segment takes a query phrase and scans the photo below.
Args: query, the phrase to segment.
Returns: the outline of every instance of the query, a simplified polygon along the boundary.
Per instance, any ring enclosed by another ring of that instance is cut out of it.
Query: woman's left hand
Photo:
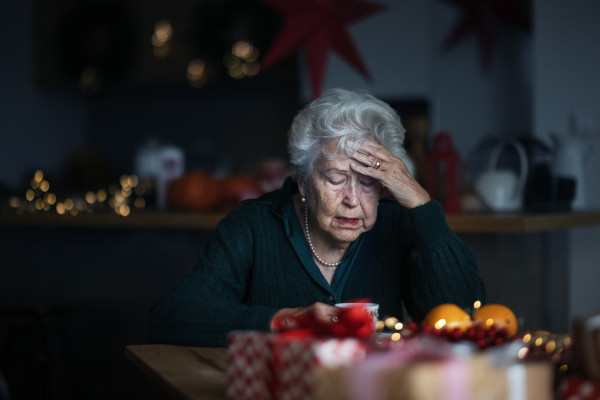
[[[403,206],[407,208],[413,208],[424,204],[430,201],[430,197],[426,190],[413,178],[402,160],[392,155],[389,151],[379,144],[371,141],[365,141],[358,150],[349,156],[358,162],[350,163],[352,169],[357,172],[371,177],[380,181],[388,192]],[[384,198],[387,194],[382,193]],[[379,162],[379,169],[376,168]]]

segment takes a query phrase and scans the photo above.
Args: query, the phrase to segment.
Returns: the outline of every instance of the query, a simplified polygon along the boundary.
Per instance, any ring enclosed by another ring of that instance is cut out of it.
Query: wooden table
[[[224,400],[226,385],[226,348],[204,348],[168,345],[132,345],[125,348],[125,356],[134,364],[148,375],[175,399],[190,400]]]

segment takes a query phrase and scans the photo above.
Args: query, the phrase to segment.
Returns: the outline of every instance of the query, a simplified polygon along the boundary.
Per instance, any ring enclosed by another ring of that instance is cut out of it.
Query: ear
[[[297,171],[296,175],[299,191],[302,196],[306,197],[306,183],[302,178],[298,172]]]

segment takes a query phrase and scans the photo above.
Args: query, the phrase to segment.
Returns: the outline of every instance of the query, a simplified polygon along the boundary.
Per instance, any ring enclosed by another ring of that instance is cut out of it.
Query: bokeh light
[[[153,53],[155,57],[160,59],[165,58],[169,55],[170,49],[169,45],[166,41],[165,43],[159,46],[154,46],[153,49]]]
[[[44,175],[42,171],[40,170],[38,170],[34,175],[34,180],[39,183],[40,182],[43,180]]]
[[[252,53],[247,56],[243,58],[248,62],[252,62],[256,60],[258,58],[259,54],[259,50],[255,47],[254,46]]]
[[[90,204],[92,204],[96,202],[96,196],[94,192],[90,191],[88,192],[87,192],[85,196],[85,200]]]
[[[9,198],[9,205],[14,208],[18,207],[20,203],[19,199],[17,197],[13,196]]]
[[[129,178],[130,186],[134,188],[138,185],[139,181],[138,177],[134,174],[133,174],[129,176]]]
[[[64,214],[64,213],[66,209],[64,205],[64,204],[59,202],[56,206],[56,211],[60,214]]]
[[[53,205],[56,201],[56,195],[53,193],[48,193],[46,197],[46,202],[51,205]]]
[[[115,198],[116,202],[120,203],[124,201],[125,199],[125,198],[124,194],[120,191],[119,190],[116,194],[115,192]]]
[[[393,328],[398,321],[396,318],[392,317],[385,319],[385,324],[389,329]]]
[[[522,347],[518,352],[518,358],[520,359],[524,359],[528,353],[528,351],[529,351],[527,347]]]
[[[143,209],[145,206],[145,199],[141,197],[137,197],[134,202],[134,206],[139,209]]]
[[[34,191],[30,189],[31,190],[27,190],[26,194],[26,198],[28,201],[32,201],[34,199],[35,195]]]
[[[38,210],[42,210],[42,209],[44,205],[44,201],[40,198],[37,198],[35,202],[35,206]]]
[[[124,204],[120,206],[120,213],[122,216],[126,216],[129,215],[130,211],[130,209],[128,205]]]
[[[559,368],[559,372],[562,373],[566,373],[568,369],[568,367],[565,363],[565,365],[563,365]]]
[[[73,204],[74,206],[73,200],[72,200],[69,198],[65,200],[64,205],[66,210],[70,210],[73,209]]]
[[[243,40],[236,42],[232,47],[232,53],[238,57],[243,58],[244,58],[252,54],[253,48],[252,44],[250,42]]]
[[[260,67],[258,63],[256,62],[250,62],[242,65],[242,71],[245,75],[249,76],[253,76],[257,74],[259,71]]]
[[[122,175],[119,180],[120,183],[122,187],[128,187],[130,186],[129,179],[128,175]]]
[[[242,70],[242,64],[240,63],[235,63],[230,67],[228,68],[228,72],[230,76],[236,79],[240,79],[244,77],[245,75],[243,71]]]
[[[107,192],[101,189],[96,193],[96,197],[98,201],[99,202],[103,202],[106,200],[107,196]]]
[[[94,92],[96,88],[96,85],[94,85],[94,80],[95,82],[98,74],[98,72],[93,65],[89,65],[83,69],[82,73],[79,80],[79,86],[80,90],[89,90],[92,92]]]
[[[155,30],[154,34],[159,42],[164,43],[172,37],[173,33],[172,26],[168,20],[162,20],[157,22],[155,26]]]
[[[49,190],[50,186],[49,182],[45,180],[43,180],[40,184],[40,188],[43,192],[47,192],[45,191]]]

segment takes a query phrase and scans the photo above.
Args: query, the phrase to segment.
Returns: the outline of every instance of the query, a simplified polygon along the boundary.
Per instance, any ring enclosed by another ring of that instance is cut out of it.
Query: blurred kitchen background
[[[314,95],[305,53],[295,50],[263,71],[260,65],[287,19],[259,0],[130,0],[124,1],[26,0],[1,3],[0,103],[0,368],[15,399],[164,398],[161,392],[123,357],[124,345],[146,343],[146,320],[150,307],[188,272],[219,218],[246,198],[277,187],[288,172],[285,137],[293,117]],[[561,229],[503,232],[483,229],[465,229],[458,234],[475,252],[488,292],[488,301],[506,304],[516,312],[522,328],[569,332],[571,317],[600,309],[600,222],[596,211],[600,210],[600,63],[600,3],[595,0],[506,0],[504,9],[489,8],[492,1],[465,10],[458,2],[438,0],[378,0],[385,8],[346,27],[373,79],[367,80],[339,55],[330,51],[322,87],[364,88],[396,107],[407,129],[407,148],[414,174],[454,216],[525,215],[589,215],[588,226],[566,222]],[[476,12],[472,28],[447,47],[448,41],[469,12]],[[449,137],[453,148],[443,151]]]

